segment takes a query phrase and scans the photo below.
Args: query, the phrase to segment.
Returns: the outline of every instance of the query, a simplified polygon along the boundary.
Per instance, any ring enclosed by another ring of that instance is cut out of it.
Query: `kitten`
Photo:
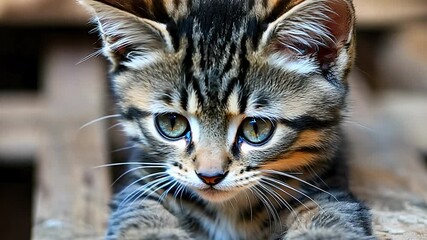
[[[346,79],[354,58],[354,9],[350,0],[79,0],[93,15],[104,44],[101,52],[110,60],[113,89],[122,118],[122,125],[136,147],[127,172],[130,181],[114,198],[107,239],[373,239],[369,210],[349,192],[347,185],[343,139],[340,124],[345,115],[348,86]]]

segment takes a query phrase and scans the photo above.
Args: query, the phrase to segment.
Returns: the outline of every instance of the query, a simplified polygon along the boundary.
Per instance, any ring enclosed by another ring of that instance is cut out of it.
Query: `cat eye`
[[[240,127],[240,131],[241,137],[242,137],[250,144],[257,145],[261,145],[265,143],[269,140],[272,135],[274,131],[274,125],[270,120],[261,118],[254,118],[250,117],[252,118],[247,118],[243,120]]]
[[[160,114],[156,116],[155,120],[156,124],[156,127],[159,133],[165,138],[171,140],[177,140],[181,138],[186,135],[189,131],[189,124],[187,120],[184,116],[174,113],[163,113],[165,114]]]

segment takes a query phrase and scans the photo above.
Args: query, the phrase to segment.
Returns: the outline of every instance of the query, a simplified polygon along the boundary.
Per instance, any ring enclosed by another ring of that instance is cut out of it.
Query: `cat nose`
[[[210,186],[213,186],[221,182],[226,176],[228,172],[224,173],[217,173],[211,174],[197,173],[196,171],[197,176],[206,184]]]

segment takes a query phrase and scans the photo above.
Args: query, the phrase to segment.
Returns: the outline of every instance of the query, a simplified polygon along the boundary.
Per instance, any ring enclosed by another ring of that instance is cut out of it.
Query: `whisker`
[[[120,195],[121,195],[125,193],[129,188],[138,183],[146,179],[151,177],[162,176],[166,176],[166,174],[162,172],[158,172],[156,173],[150,174],[140,178],[136,180],[127,186],[117,194]],[[120,205],[131,195],[136,191],[139,191],[142,186],[143,189],[145,185],[150,184],[148,183],[147,183],[139,187],[131,193],[123,200],[122,201]]]
[[[264,177],[265,180],[269,180],[276,183],[280,185],[296,192],[302,195],[310,200],[314,203],[321,209],[323,210],[323,209],[315,200],[305,193],[289,185],[279,181],[274,181],[276,180],[268,177]]]
[[[165,176],[157,179],[151,182],[145,184],[135,190],[124,199],[120,205],[122,207],[126,205],[130,200],[134,199],[129,205],[129,207],[133,205],[135,202],[137,200],[151,189],[159,185],[168,180],[169,176]],[[139,195],[138,192],[141,192]]]
[[[283,189],[273,184],[274,183],[280,184],[281,183],[277,180],[277,182],[272,180],[276,180],[277,179],[272,179],[268,178],[269,179],[261,179],[261,181],[281,191],[287,195],[291,197],[306,208],[307,209],[309,210],[309,208],[300,200],[296,197],[289,193]],[[272,183],[271,183],[265,180],[268,180],[274,182]],[[288,184],[282,183],[286,185]]]
[[[121,115],[119,114],[112,114],[114,115],[109,115],[101,117],[100,117],[89,122],[83,125],[78,129],[81,130],[85,128],[90,125],[100,121],[108,119],[121,117]]]
[[[167,176],[169,177],[164,177],[166,178],[160,181],[159,179],[159,183],[155,185],[157,186],[163,183],[165,183],[164,184],[158,187],[154,190],[151,189],[155,187],[154,185],[153,185],[138,196],[135,200],[135,201],[142,196],[144,196],[146,192],[150,192],[144,198],[139,201],[142,202],[148,198],[150,196],[155,193],[159,190],[171,184],[170,179],[171,181],[171,177]],[[130,204],[133,205],[133,204],[134,203]]]
[[[244,191],[244,192],[249,204],[250,212],[251,223],[253,223],[253,213],[252,204],[249,196],[247,192],[248,191]]]
[[[282,198],[275,192],[266,187],[264,184],[260,183],[259,182],[259,186],[263,188],[273,199],[277,204],[279,206],[283,203],[286,207],[288,203],[286,201],[286,204],[282,202]],[[277,220],[274,221],[277,221],[278,219],[279,224],[281,227],[283,226],[281,220],[280,216],[275,207],[274,209],[275,215],[277,216]],[[290,210],[288,207],[287,208]],[[276,225],[277,227],[277,224]]]
[[[269,217],[270,231],[272,230],[272,224],[271,217],[272,217],[274,221],[276,218],[274,215],[274,211],[269,202],[263,194],[261,190],[257,188],[256,184],[255,186],[254,186],[249,189],[252,189],[255,194],[261,201],[266,208],[267,213]]]
[[[163,192],[159,198],[159,199],[158,203],[160,204],[171,190],[174,187],[178,184],[179,184],[176,180],[172,180],[172,183],[169,184],[172,184],[167,190]]]
[[[359,122],[346,119],[346,120],[343,121],[344,124],[353,124],[353,125],[365,130],[366,130],[371,133],[376,133],[374,129],[360,123]]]
[[[128,170],[119,176],[111,185],[112,186],[116,183],[127,174],[131,172],[139,169],[143,169],[158,168],[163,168],[167,166],[152,166],[146,165],[148,166],[142,166],[133,168],[129,170]]]
[[[119,126],[123,124],[119,122],[120,123],[117,123],[108,128],[107,127],[107,132],[113,129],[114,128]]]
[[[94,169],[108,167],[120,166],[129,165],[144,165],[161,166],[168,166],[168,164],[166,163],[156,163],[138,162],[124,162],[122,163],[114,163],[102,165],[91,167]]]
[[[315,175],[315,177],[321,181],[324,185],[324,186],[328,188],[329,187],[327,183],[319,176],[313,168],[309,165],[308,168],[309,172],[313,175]]]
[[[102,50],[97,50],[99,51],[96,51],[92,53],[91,53],[85,57],[80,60],[80,61],[75,64],[78,65],[86,61],[98,56],[102,54]]]
[[[265,172],[280,175],[290,178],[291,178],[298,181],[303,183],[320,191],[329,195],[335,199],[338,203],[338,199],[332,194],[327,191],[324,190],[304,180],[294,176],[286,173],[273,170],[263,170],[263,172]]]
[[[281,188],[280,188],[269,182],[264,180],[265,179],[261,179],[262,182],[277,189],[281,191],[287,195],[291,197],[297,201],[301,204],[308,209],[310,209],[307,206],[298,199],[287,192]],[[296,212],[290,204],[278,194],[276,193],[284,202],[283,203],[288,210],[292,212],[295,217],[300,221],[300,220],[297,213]]]
[[[117,149],[114,150],[110,153],[116,153],[118,152],[127,150],[132,149],[137,147],[139,146],[135,144],[131,146],[130,146]]]

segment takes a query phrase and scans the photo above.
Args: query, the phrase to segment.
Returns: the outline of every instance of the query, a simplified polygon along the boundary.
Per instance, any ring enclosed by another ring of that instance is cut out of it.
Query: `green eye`
[[[256,118],[247,118],[243,120],[243,121],[240,128],[241,128],[241,134],[242,136],[248,143],[256,145],[261,145],[265,143],[269,140],[272,135],[274,131],[274,127],[273,123],[269,120],[268,119]]]
[[[186,135],[189,130],[189,125],[187,119],[183,116],[178,114],[172,113],[164,113],[166,114],[161,114],[157,116],[156,116],[155,120],[157,129],[162,136],[168,139],[172,140],[176,140]]]

